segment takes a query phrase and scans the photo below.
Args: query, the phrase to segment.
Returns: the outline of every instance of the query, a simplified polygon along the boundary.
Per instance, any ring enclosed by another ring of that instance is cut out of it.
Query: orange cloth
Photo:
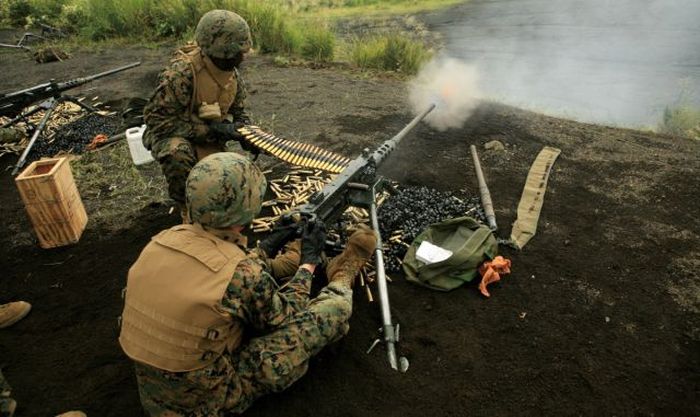
[[[510,274],[511,261],[500,256],[496,256],[493,260],[484,262],[479,268],[479,272],[482,277],[482,279],[479,285],[480,292],[486,297],[490,297],[490,294],[487,289],[487,285],[501,280],[501,274]]]
[[[106,142],[108,139],[107,135],[101,134],[97,134],[93,139],[91,143],[86,146],[87,151],[88,150],[94,150],[98,148],[102,143]]]

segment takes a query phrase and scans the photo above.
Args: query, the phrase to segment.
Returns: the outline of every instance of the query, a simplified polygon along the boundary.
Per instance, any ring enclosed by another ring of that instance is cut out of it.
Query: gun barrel
[[[82,77],[66,81],[62,83],[58,83],[58,85],[69,86],[67,85],[75,86],[122,71],[138,66],[142,63],[140,62],[135,62],[116,68],[86,77]],[[24,95],[25,93],[39,94],[52,86],[52,82],[47,82],[35,86],[5,94],[0,94],[0,98],[7,99]]]
[[[84,78],[88,80],[92,80],[100,78],[129,69],[133,68],[140,65],[142,63],[139,61],[133,62],[129,64],[99,73]]]
[[[67,90],[92,81],[110,75],[127,70],[140,65],[142,63],[138,61],[116,68],[105,71],[92,75],[84,77],[80,77],[57,84],[57,90],[58,92]]]
[[[488,187],[485,181],[483,173],[475,145],[470,145],[470,148],[473,159],[476,174],[479,187],[481,201],[483,206],[489,228],[493,231],[497,231],[497,225],[493,205]]]
[[[58,98],[62,92],[79,86],[100,78],[119,72],[135,67],[141,64],[140,62],[134,62],[126,65],[89,76],[72,79],[64,82],[56,82],[52,81],[40,84],[21,90],[8,93],[0,93],[0,116],[13,117],[21,115],[24,109],[33,103],[51,98]]]
[[[397,146],[402,139],[422,120],[431,112],[436,108],[436,104],[434,102],[423,111],[423,112],[418,115],[393,137],[385,142],[372,154],[372,158],[376,165],[381,163]]]

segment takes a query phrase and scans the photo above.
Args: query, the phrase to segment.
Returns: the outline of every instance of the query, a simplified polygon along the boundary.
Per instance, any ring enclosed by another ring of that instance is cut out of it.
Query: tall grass
[[[350,55],[353,63],[360,68],[365,69],[373,69],[391,71],[407,74],[415,74],[421,66],[424,63],[432,56],[423,43],[398,34],[391,34],[382,36],[367,38],[354,39]]]
[[[423,0],[419,1],[415,0],[282,0],[281,2],[290,9],[304,13],[321,13],[339,16],[345,15],[360,14],[368,12],[383,11],[399,13],[410,11],[429,10],[457,3],[464,0]]]
[[[14,24],[42,21],[79,35],[84,39],[97,40],[124,38],[145,42],[163,39],[191,39],[198,20],[205,13],[213,9],[223,9],[234,10],[245,18],[251,27],[254,48],[264,53],[299,55],[316,62],[330,62],[335,58],[337,43],[335,35],[327,26],[295,11],[304,7],[315,8],[349,8],[382,4],[413,4],[413,0],[392,0],[385,2],[374,0],[29,0],[0,0],[0,20]],[[395,71],[412,75],[430,55],[422,43],[399,35],[389,35],[354,41],[351,46],[350,58],[359,68]]]
[[[333,60],[335,52],[336,40],[334,33],[327,27],[323,25],[311,25],[305,32],[305,39],[302,45],[302,56],[315,62],[329,62]]]
[[[254,37],[254,43],[258,49],[264,52],[274,52],[297,53],[300,51],[303,41],[303,34],[301,28],[293,23],[284,12],[280,6],[269,2],[262,2],[250,1],[240,5],[239,10],[241,14],[248,22]]]
[[[695,139],[700,139],[700,108],[691,105],[686,103],[683,103],[672,106],[666,106],[664,113],[663,118],[659,126],[659,131],[665,133],[677,136],[687,137]]]
[[[24,25],[28,22],[26,20],[28,16],[31,16],[34,11],[29,3],[25,0],[8,0],[5,2],[0,3],[0,12],[2,12],[3,21],[11,25]]]
[[[261,1],[249,0],[5,0],[0,0],[0,20],[13,25],[22,25],[38,20],[63,28],[92,40],[99,40],[117,37],[129,37],[147,40],[166,38],[178,39],[193,33],[199,18],[205,13],[213,9],[226,9],[236,11],[247,20],[251,28],[255,48],[263,52],[273,52],[308,56],[315,60],[329,60],[333,57],[334,35],[326,29],[319,28],[306,32],[293,12],[278,0]]]

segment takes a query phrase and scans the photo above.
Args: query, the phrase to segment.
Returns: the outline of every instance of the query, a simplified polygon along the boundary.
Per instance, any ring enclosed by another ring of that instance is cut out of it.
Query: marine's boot
[[[87,417],[87,416],[84,412],[80,411],[68,411],[70,412],[63,413],[59,415],[55,416],[58,417]]]
[[[29,313],[31,309],[31,305],[28,303],[23,301],[19,301],[0,305],[0,329],[8,327],[14,324],[23,318]]]
[[[326,272],[329,282],[339,282],[351,288],[352,287],[356,276],[364,264],[368,261],[376,247],[377,239],[374,231],[362,225],[358,230],[353,233],[349,239],[345,249],[342,253],[331,260],[327,267]]]
[[[0,417],[13,417],[17,406],[17,404],[15,400],[11,398],[0,398]]]

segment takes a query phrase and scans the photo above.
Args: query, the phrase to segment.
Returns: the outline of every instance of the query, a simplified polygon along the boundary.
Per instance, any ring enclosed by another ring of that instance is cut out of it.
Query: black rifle
[[[392,325],[382,248],[382,243],[378,223],[375,199],[376,193],[385,183],[384,179],[376,175],[377,168],[397,146],[400,141],[423,119],[436,107],[434,103],[422,113],[417,116],[398,133],[392,138],[382,143],[374,153],[370,154],[368,149],[363,150],[362,155],[351,161],[347,167],[331,182],[326,185],[319,191],[310,197],[309,202],[296,210],[302,218],[322,220],[327,223],[338,219],[349,205],[369,209],[372,226],[376,233],[377,239],[377,248],[375,252],[375,257],[380,304],[383,324],[381,330],[383,340],[386,344],[389,363],[393,369],[405,372],[408,367],[408,361],[405,357],[397,358],[395,346],[399,338],[399,326]],[[381,342],[381,338],[375,341],[370,349]]]
[[[64,92],[103,77],[117,73],[138,66],[141,62],[135,62],[130,64],[89,76],[77,78],[63,82],[51,81],[22,90],[5,94],[0,94],[0,117],[8,117],[13,118],[0,127],[8,127],[42,110],[47,110],[39,124],[34,130],[32,137],[12,172],[13,176],[22,168],[29,152],[44,128],[57,104],[66,101],[72,102],[91,112],[95,111],[94,108],[70,96],[63,95]],[[24,109],[35,103],[39,103],[28,111]]]

